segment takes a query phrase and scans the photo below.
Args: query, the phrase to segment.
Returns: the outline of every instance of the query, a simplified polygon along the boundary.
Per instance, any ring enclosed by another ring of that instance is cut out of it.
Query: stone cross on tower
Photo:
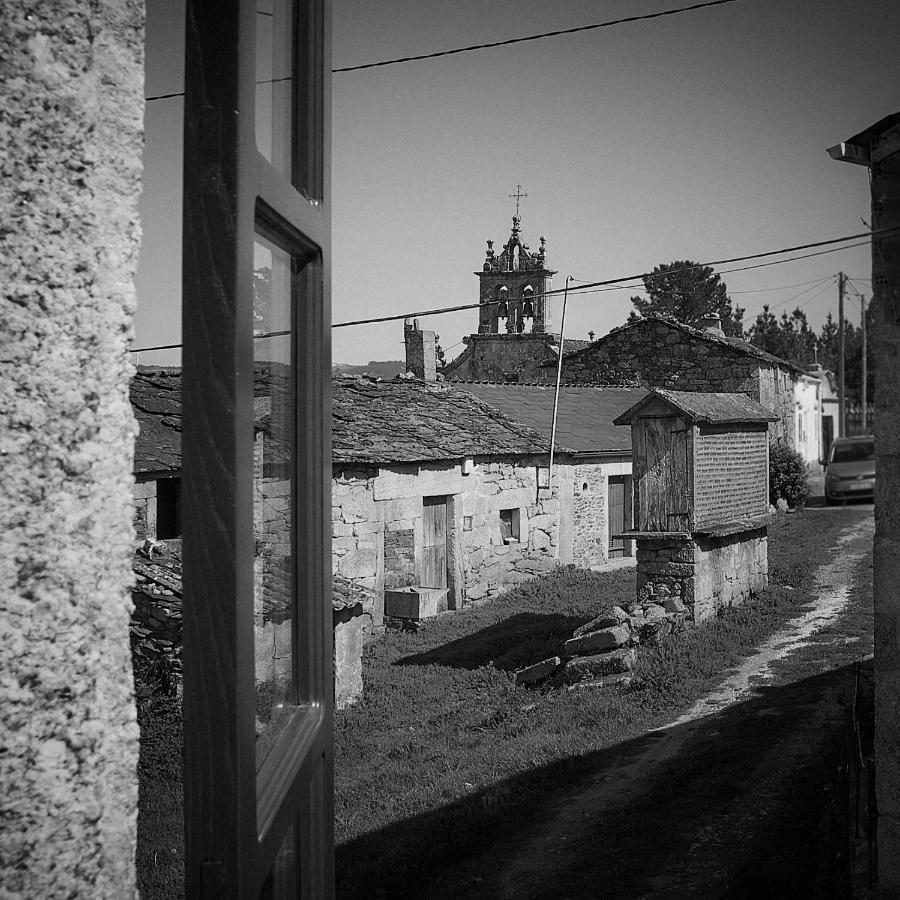
[[[516,199],[516,217],[519,218],[519,212],[520,200],[528,197],[527,193],[522,193],[522,187],[519,183],[517,186],[517,190],[515,194],[509,194],[508,197]]]

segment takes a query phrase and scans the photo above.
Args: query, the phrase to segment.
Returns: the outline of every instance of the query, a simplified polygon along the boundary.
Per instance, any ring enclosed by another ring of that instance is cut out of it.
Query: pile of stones
[[[554,683],[574,689],[627,683],[631,681],[637,646],[656,644],[667,635],[683,628],[687,611],[682,601],[673,596],[621,606],[616,605],[603,609],[598,616],[576,629],[571,638],[565,641],[562,653],[521,669],[515,673],[516,684],[535,686],[552,678]]]

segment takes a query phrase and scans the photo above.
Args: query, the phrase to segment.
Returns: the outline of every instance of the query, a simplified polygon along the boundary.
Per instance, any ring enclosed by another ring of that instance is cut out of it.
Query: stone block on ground
[[[608,675],[619,674],[631,671],[634,665],[636,654],[633,648],[622,648],[614,651],[587,656],[575,657],[567,662],[565,668],[566,680],[571,682]]]
[[[683,614],[686,610],[686,606],[679,597],[670,597],[666,599],[664,607],[666,613]]]
[[[384,597],[384,615],[394,618],[416,620],[431,617],[447,610],[447,596],[448,590],[444,588],[435,588],[418,587],[395,590],[386,590]]]
[[[659,619],[664,617],[666,613],[663,607],[656,603],[648,603],[643,607],[644,617],[647,620]]]
[[[558,669],[562,662],[560,657],[555,656],[516,671],[515,678],[517,684],[534,684],[550,676]]]
[[[638,639],[641,644],[653,645],[658,643],[671,632],[672,628],[670,621],[664,617],[651,620],[647,620],[637,632]]]
[[[619,625],[623,619],[628,617],[623,612],[621,616],[615,614],[611,611],[604,610],[597,616],[586,623],[578,627],[573,633],[573,637],[578,637],[592,632]]]
[[[580,681],[568,686],[567,690],[571,691],[583,689],[609,687],[617,685],[629,685],[633,678],[632,672],[624,673],[605,676],[595,679]]]
[[[613,650],[628,642],[631,637],[631,628],[629,624],[623,623],[616,626],[606,628],[566,640],[565,647],[566,652],[574,655],[594,653],[606,650]]]

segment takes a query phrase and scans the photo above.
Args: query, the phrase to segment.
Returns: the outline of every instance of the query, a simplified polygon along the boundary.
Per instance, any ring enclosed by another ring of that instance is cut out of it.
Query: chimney
[[[698,323],[698,327],[705,331],[718,334],[723,334],[721,319],[717,313],[711,312],[702,317]]]
[[[411,372],[419,379],[432,382],[436,381],[436,340],[434,331],[420,331],[418,320],[405,319],[404,324],[405,350],[406,360],[406,371]]]

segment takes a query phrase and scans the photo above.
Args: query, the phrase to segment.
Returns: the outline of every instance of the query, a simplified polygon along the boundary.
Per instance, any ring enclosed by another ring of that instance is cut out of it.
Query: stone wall
[[[475,462],[467,475],[459,464],[404,465],[380,468],[336,467],[332,487],[332,526],[333,572],[375,592],[369,611],[376,626],[382,622],[384,589],[420,584],[424,497],[446,497],[448,513],[448,608],[453,609],[470,602],[499,594],[509,586],[547,571],[557,565],[559,541],[559,500],[537,493],[537,459]],[[519,510],[519,540],[505,541],[501,534],[500,510]]]
[[[744,518],[765,515],[768,508],[768,443],[766,430],[748,431],[741,428],[701,428],[696,435],[694,445],[694,528],[700,529]]]
[[[761,360],[714,340],[705,339],[652,318],[634,326],[616,330],[576,355],[565,359],[562,380],[567,384],[639,385],[644,387],[688,391],[744,393],[769,408],[781,418],[769,428],[773,438],[785,440],[792,447],[794,440],[794,389],[791,375]],[[556,377],[552,367],[543,367],[543,381],[551,381]]]
[[[132,488],[133,508],[133,526],[137,538],[155,538],[157,529],[157,489],[155,479],[144,482],[136,482]]]
[[[541,367],[542,363],[554,360],[557,356],[550,346],[556,344],[557,339],[554,335],[528,333],[524,334],[483,334],[467,336],[463,339],[468,345],[465,351],[442,369],[444,377],[452,381],[487,381],[528,383],[545,379],[547,369]],[[555,368],[552,374],[555,380]]]
[[[599,465],[574,465],[573,506],[573,562],[580,567],[586,568],[606,562],[608,558],[609,532],[608,527],[608,477]]]
[[[713,616],[720,607],[740,603],[753,593],[764,590],[768,585],[767,530],[763,527],[723,537],[706,537],[697,535],[691,540],[664,537],[637,540],[637,576],[636,581],[638,602],[661,602],[670,597],[676,597],[684,603],[695,623]]]
[[[140,194],[143,96],[143,5],[135,0],[2,2],[0,10],[4,96],[0,111],[0,187],[5,224],[0,235],[0,314],[4,335],[0,352],[0,551],[2,730],[5,745],[0,756],[1,896],[13,898],[64,897],[120,898],[134,897],[138,736],[129,645],[134,421],[128,395],[135,272],[139,248],[138,199]]]

